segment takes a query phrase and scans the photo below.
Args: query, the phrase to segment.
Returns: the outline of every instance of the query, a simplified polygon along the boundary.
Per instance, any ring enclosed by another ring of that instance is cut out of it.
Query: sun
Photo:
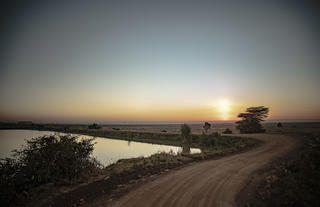
[[[223,120],[228,120],[230,117],[231,104],[229,100],[227,99],[220,99],[218,102],[217,108],[220,114],[220,118]]]

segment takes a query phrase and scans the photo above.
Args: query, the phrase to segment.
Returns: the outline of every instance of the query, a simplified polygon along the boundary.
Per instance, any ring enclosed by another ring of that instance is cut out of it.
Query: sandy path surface
[[[229,156],[220,159],[204,161],[173,171],[139,187],[122,196],[119,200],[113,203],[113,206],[134,206],[138,207],[145,206],[211,206],[221,206],[225,207],[232,206],[236,206],[235,199],[237,194],[245,184],[248,178],[257,170],[263,167],[273,159],[284,155],[292,149],[296,143],[295,139],[283,135],[265,134],[244,135],[244,136],[256,138],[264,141],[264,144],[247,152],[242,153]]]

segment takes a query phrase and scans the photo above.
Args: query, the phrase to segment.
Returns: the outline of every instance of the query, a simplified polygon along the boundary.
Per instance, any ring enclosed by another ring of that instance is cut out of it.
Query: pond
[[[120,159],[140,157],[140,156],[147,157],[158,152],[169,152],[171,151],[176,154],[181,151],[181,147],[153,144],[130,141],[119,140],[113,139],[108,138],[96,137],[95,142],[96,142],[95,147],[93,152],[93,156],[98,160],[105,166],[109,165],[116,162]],[[12,154],[12,150],[16,149],[20,149],[25,143],[25,139],[29,139],[45,135],[54,134],[54,132],[45,131],[25,130],[0,130],[0,158],[10,157]],[[195,148],[191,148],[191,153],[201,153],[200,149]],[[91,137],[82,135],[79,137]]]

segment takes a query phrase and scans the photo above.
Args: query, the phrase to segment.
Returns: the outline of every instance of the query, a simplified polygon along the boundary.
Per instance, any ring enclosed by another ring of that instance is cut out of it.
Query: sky
[[[77,123],[91,122],[184,121],[224,121],[237,119],[237,114],[244,111],[247,107],[263,105],[270,108],[269,120],[320,120],[320,43],[319,17],[317,5],[311,1],[240,1],[170,1],[28,1],[18,3],[11,1],[3,7],[0,58],[0,121],[30,120],[36,122]]]

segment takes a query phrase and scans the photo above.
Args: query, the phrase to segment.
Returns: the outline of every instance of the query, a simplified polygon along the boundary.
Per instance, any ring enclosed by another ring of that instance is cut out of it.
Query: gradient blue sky
[[[20,5],[10,5],[7,10],[5,24],[5,31],[1,36],[2,43],[0,69],[0,121],[30,120],[42,122],[174,121],[235,120],[237,114],[249,106],[262,105],[270,107],[271,114],[270,119],[320,119],[320,100],[319,89],[320,65],[319,24],[317,9],[309,2],[302,3],[274,1],[247,1],[223,3],[219,2],[183,1],[103,1],[71,1],[67,3],[41,3],[41,0]],[[222,113],[218,103],[227,102],[228,110]]]

